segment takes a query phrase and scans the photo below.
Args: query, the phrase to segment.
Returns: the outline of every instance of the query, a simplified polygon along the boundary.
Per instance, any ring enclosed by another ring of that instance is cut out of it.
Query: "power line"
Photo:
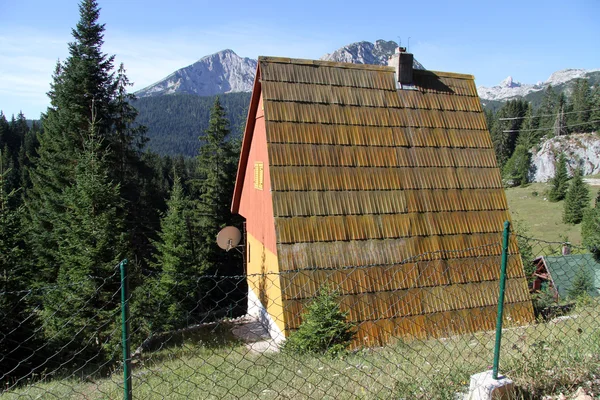
[[[528,129],[514,130],[504,130],[503,133],[512,133],[521,132],[534,131],[547,130],[551,130],[555,128],[553,127],[549,127],[545,128]],[[563,125],[560,127],[564,128],[568,128],[576,126],[587,125],[593,123],[600,122],[600,120],[594,120],[583,123],[574,124],[568,125]]]
[[[498,117],[498,121],[519,120],[519,119],[532,118],[550,117],[554,117],[562,113],[556,113],[558,114],[537,115],[530,115],[528,118],[527,116],[521,117],[499,118]],[[600,110],[600,108],[594,108],[596,109],[591,109],[579,111],[563,112],[562,114],[566,115],[567,114],[574,114],[579,113],[590,112]]]

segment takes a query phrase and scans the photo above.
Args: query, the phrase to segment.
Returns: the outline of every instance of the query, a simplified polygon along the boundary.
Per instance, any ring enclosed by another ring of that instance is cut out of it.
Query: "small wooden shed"
[[[339,291],[341,305],[357,325],[356,345],[375,345],[388,342],[393,337],[426,338],[493,329],[495,324],[503,222],[509,218],[505,194],[485,118],[472,75],[414,70],[410,82],[398,83],[398,68],[260,56],[245,129],[232,209],[246,218],[247,269],[249,289],[249,312],[262,320],[276,340],[284,338],[300,325],[303,308],[325,282]],[[512,323],[525,323],[533,320],[533,310],[516,241],[511,238],[505,314]]]
[[[560,256],[541,256],[532,261],[535,267],[532,288],[532,292],[538,292],[544,290],[548,291],[555,296],[557,300],[567,298],[573,283],[576,279],[577,274],[582,270],[590,280],[591,289],[588,294],[594,297],[600,296],[600,263],[596,260],[592,254],[567,254]]]

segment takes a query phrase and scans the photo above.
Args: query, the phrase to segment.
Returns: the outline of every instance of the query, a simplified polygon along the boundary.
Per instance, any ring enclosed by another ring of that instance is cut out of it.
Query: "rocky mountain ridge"
[[[233,50],[228,49],[204,57],[189,66],[179,69],[163,79],[137,92],[137,97],[143,97],[181,93],[202,96],[210,96],[219,94],[239,92],[251,92],[257,65],[257,60],[237,55]],[[498,85],[491,87],[481,86],[477,88],[480,97],[484,104],[505,101],[510,99],[537,96],[550,85],[554,87],[568,86],[568,83],[577,78],[589,78],[593,82],[600,82],[600,69],[565,69],[553,73],[546,81],[532,84],[518,82],[510,75]],[[320,60],[363,64],[387,65],[387,61],[398,45],[393,41],[377,40],[373,43],[365,41],[352,43],[322,56]],[[423,65],[414,59],[414,69],[424,69]]]
[[[342,47],[331,53],[323,55],[319,60],[360,64],[387,65],[388,59],[393,55],[398,44],[393,41],[378,40],[374,43],[364,41],[353,43]],[[426,69],[415,58],[412,65],[416,69]]]
[[[257,60],[238,56],[233,50],[228,49],[204,57],[192,64],[176,71],[165,78],[135,93],[139,97],[143,97],[173,94],[192,94],[203,96],[237,92],[251,92],[256,70]],[[374,43],[363,41],[350,44],[322,57],[320,60],[363,64],[387,65],[387,61],[398,46],[394,41],[378,40]],[[416,59],[413,66],[418,69],[425,69]]]
[[[487,87],[481,86],[477,88],[479,96],[483,100],[503,101],[526,96],[531,93],[541,91],[551,85],[554,87],[567,83],[578,78],[589,78],[596,73],[600,73],[600,69],[564,69],[553,73],[546,81],[533,84],[522,83],[514,80],[512,76],[509,76],[498,85],[491,87]]]
[[[184,94],[192,94],[200,96],[210,96],[218,94],[237,92],[250,92],[253,85],[257,63],[254,59],[240,57],[232,50],[228,49],[204,57],[192,64],[176,71],[165,78],[137,92],[137,97],[144,97],[179,93]]]

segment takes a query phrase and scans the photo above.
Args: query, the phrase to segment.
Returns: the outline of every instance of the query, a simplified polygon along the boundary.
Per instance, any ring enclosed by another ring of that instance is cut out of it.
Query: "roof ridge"
[[[461,73],[449,72],[430,70],[424,70],[414,69],[412,73],[416,73],[424,75],[429,74],[437,76],[444,77],[459,79],[473,80],[475,79],[474,75]]]
[[[308,65],[322,66],[331,67],[351,69],[382,71],[391,72],[395,71],[394,67],[380,65],[366,64],[359,64],[307,59],[269,56],[258,56],[258,63],[264,62],[285,64]],[[429,74],[444,77],[459,79],[474,80],[475,78],[473,75],[460,73],[429,70],[414,69],[414,72],[420,74]]]
[[[381,65],[363,64],[346,63],[329,61],[293,58],[266,56],[258,56],[258,63],[265,62],[285,64],[310,65],[331,67],[351,69],[371,70],[391,72],[394,71],[394,67],[385,66]]]

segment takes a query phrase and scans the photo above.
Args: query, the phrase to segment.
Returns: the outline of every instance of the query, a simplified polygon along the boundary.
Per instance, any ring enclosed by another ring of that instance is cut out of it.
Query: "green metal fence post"
[[[498,372],[500,353],[500,349],[502,333],[503,314],[504,306],[506,276],[508,247],[510,228],[510,222],[505,220],[503,235],[502,252],[500,278],[500,283],[498,305],[497,315],[496,332],[492,376],[496,381],[498,378]]]
[[[123,362],[124,376],[124,400],[132,400],[131,373],[130,339],[129,308],[129,295],[128,272],[127,270],[128,260],[124,259],[120,264],[121,282],[121,304],[122,328],[121,326],[122,336]]]

